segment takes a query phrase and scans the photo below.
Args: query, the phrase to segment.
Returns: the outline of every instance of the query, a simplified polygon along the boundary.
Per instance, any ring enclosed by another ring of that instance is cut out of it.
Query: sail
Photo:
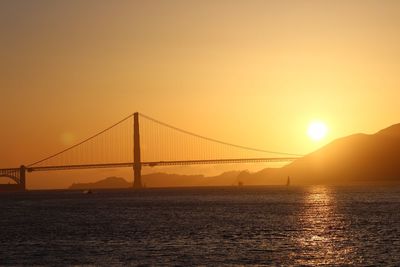
[[[290,177],[288,175],[286,186],[289,186],[290,184]]]

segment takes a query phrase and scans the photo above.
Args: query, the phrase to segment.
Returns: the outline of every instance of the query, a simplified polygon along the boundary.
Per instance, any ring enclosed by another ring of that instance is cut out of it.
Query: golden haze
[[[117,3],[106,1],[87,2],[73,1],[33,1],[22,4],[17,1],[0,1],[0,26],[2,37],[0,52],[0,95],[2,100],[0,107],[0,167],[10,167],[32,162],[82,139],[108,126],[127,114],[138,111],[197,133],[239,144],[279,151],[306,154],[338,137],[357,132],[371,133],[399,121],[398,100],[400,96],[399,84],[400,2],[394,1],[228,1],[165,1],[121,1]],[[306,136],[307,123],[316,116],[329,125],[329,135],[323,142],[315,143]]]

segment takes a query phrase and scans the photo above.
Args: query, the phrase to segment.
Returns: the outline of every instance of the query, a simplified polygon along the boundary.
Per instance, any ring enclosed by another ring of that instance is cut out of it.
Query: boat
[[[290,176],[288,176],[287,179],[286,186],[290,186]]]
[[[83,194],[92,194],[93,192],[93,191],[89,189],[90,190],[85,190],[84,189]]]

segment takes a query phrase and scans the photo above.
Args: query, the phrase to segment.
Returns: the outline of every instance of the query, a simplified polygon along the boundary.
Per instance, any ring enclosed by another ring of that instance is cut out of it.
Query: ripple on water
[[[73,192],[31,192],[15,195],[0,195],[0,265],[79,265],[86,264],[115,265],[137,264],[164,265],[234,265],[238,264],[293,265],[400,265],[400,215],[396,212],[400,207],[399,188],[337,187],[244,187],[242,191],[235,188],[169,189],[152,189],[141,192],[125,191],[100,191],[92,195],[84,195]]]

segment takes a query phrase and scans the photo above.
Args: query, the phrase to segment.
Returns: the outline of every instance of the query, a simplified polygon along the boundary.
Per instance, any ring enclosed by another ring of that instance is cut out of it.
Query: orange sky
[[[357,132],[372,133],[392,124],[400,122],[398,104],[400,97],[399,81],[400,37],[400,1],[300,1],[101,1],[4,1],[0,1],[0,28],[1,32],[0,59],[0,126],[0,167],[11,167],[29,163],[57,151],[106,127],[130,113],[137,111],[196,133],[239,144],[273,150],[305,154],[338,137]],[[319,118],[327,123],[330,130],[328,137],[321,142],[310,141],[306,134],[308,122]]]

